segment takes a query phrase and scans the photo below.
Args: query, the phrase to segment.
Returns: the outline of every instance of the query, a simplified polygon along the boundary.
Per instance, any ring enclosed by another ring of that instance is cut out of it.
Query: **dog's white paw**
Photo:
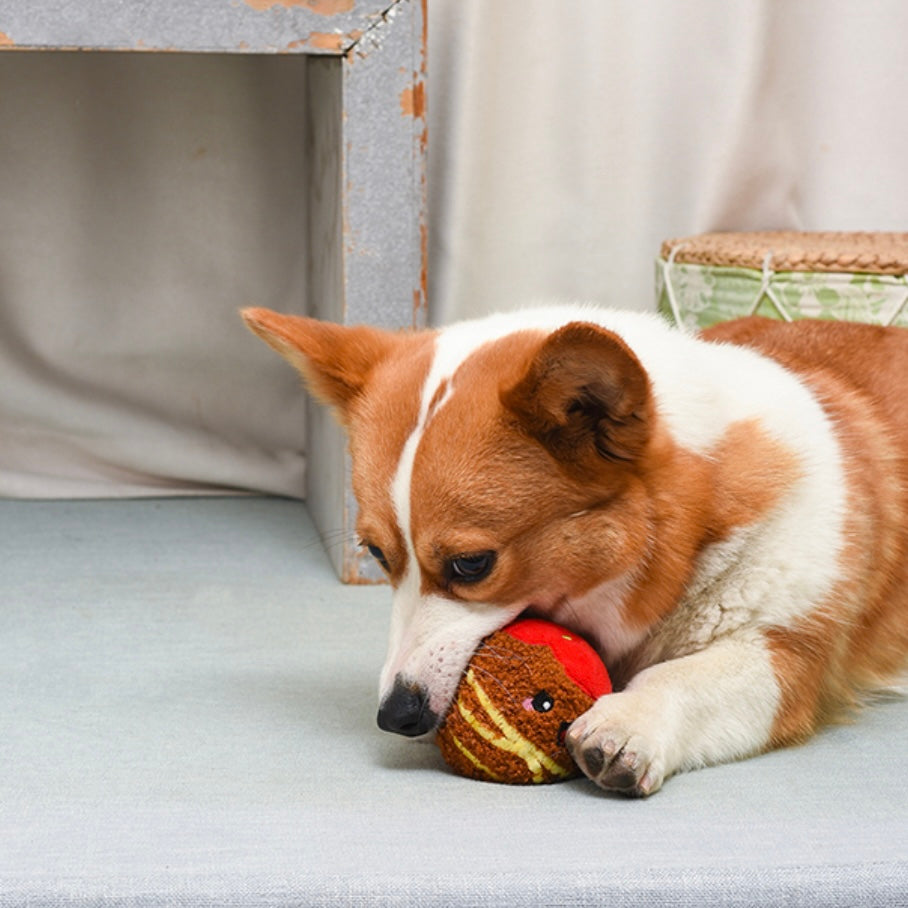
[[[633,796],[647,796],[658,790],[666,778],[666,762],[664,750],[654,736],[643,731],[638,722],[634,723],[634,710],[630,708],[633,695],[617,693],[603,697],[573,723],[567,733],[566,742],[569,752],[582,771],[601,788]]]

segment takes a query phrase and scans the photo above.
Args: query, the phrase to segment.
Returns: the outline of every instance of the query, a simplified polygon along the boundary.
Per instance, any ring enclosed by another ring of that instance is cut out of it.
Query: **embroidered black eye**
[[[372,556],[380,565],[385,571],[389,570],[388,562],[382,550],[376,546],[368,543],[364,545]]]
[[[554,706],[554,698],[545,690],[541,690],[531,699],[531,705],[536,712],[549,712]]]
[[[489,551],[473,554],[468,554],[457,556],[449,561],[449,573],[450,579],[456,582],[466,584],[479,582],[487,577],[491,572],[495,564],[496,556],[494,552]]]

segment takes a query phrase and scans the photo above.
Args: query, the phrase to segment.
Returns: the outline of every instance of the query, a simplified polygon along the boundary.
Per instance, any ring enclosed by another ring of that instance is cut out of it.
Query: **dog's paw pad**
[[[581,770],[601,788],[633,796],[646,796],[660,789],[665,777],[664,761],[657,746],[639,734],[629,732],[607,720],[588,716],[569,730],[566,740],[570,753]]]

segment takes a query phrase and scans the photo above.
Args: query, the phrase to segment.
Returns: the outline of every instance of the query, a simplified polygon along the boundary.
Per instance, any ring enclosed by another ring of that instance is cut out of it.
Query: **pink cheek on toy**
[[[522,704],[523,708],[527,711],[535,711],[533,704],[533,698],[526,698]]]

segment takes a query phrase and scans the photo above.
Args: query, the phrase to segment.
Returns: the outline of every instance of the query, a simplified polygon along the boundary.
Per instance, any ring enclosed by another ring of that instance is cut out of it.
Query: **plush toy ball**
[[[565,746],[565,735],[572,721],[589,708],[598,697],[611,691],[611,683],[603,662],[589,644],[574,633],[554,623],[537,619],[522,619],[485,638],[473,656],[460,683],[451,708],[435,739],[445,760],[456,773],[476,779],[514,784],[548,783],[565,779],[579,773]]]

